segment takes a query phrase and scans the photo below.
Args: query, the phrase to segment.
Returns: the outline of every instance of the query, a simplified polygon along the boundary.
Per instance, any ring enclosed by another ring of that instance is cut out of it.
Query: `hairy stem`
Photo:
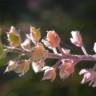
[[[70,55],[72,54],[68,55],[63,55],[63,56],[60,54],[48,53],[48,54],[47,58],[54,59],[70,59],[80,61],[96,61],[96,55]]]
[[[72,54],[64,55],[57,53],[59,54],[49,53],[48,54],[46,57],[46,59],[71,59],[77,61],[96,61],[96,54],[94,55],[87,55],[89,54],[85,55],[74,55]],[[30,53],[31,52],[27,52],[19,48],[15,49],[12,50],[22,53],[25,53],[26,55],[31,56]],[[8,48],[11,50],[13,49]]]

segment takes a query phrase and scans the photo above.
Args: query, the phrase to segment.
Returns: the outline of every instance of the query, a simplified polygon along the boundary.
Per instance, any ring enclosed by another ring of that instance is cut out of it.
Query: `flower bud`
[[[18,47],[21,42],[21,40],[20,36],[16,31],[14,27],[12,26],[10,30],[7,35],[8,37],[9,42],[10,44],[13,48]]]
[[[5,72],[13,71],[17,66],[16,62],[11,60],[10,60],[6,69]]]
[[[72,38],[70,38],[71,42],[72,43],[76,46],[78,47],[82,47],[83,45],[83,43],[81,35],[79,31],[73,31],[71,32]]]
[[[24,49],[26,51],[30,51],[32,48],[31,43],[29,39],[27,39],[22,43],[21,44],[22,49]]]
[[[91,69],[82,69],[79,73],[79,75],[83,75],[83,80],[82,78],[81,84],[83,84],[89,82],[89,85],[92,85],[92,87],[96,87],[96,70],[95,72],[94,68],[89,68]]]
[[[48,67],[44,66],[46,67],[42,69],[46,70],[44,71],[44,75],[42,79],[43,80],[48,80],[51,79],[49,80],[54,81],[56,77],[56,73],[55,68],[51,67]]]
[[[47,38],[46,38],[49,43],[50,43],[51,47],[54,47],[55,48],[59,46],[60,42],[60,38],[56,32],[54,31],[48,31],[47,34]]]
[[[32,67],[35,73],[40,72],[38,71],[42,71],[40,70],[44,67],[45,63],[43,60],[38,60],[40,61],[35,61],[37,62],[33,61],[32,63]]]
[[[87,69],[82,69],[79,73],[79,75],[84,75],[84,76],[81,82],[83,84],[89,82],[92,78],[92,76],[91,71],[85,70]]]
[[[41,38],[41,34],[38,28],[37,30],[35,27],[31,26],[30,29],[30,37],[33,43],[39,42],[40,38]]]
[[[64,79],[70,76],[74,71],[74,62],[70,60],[66,61],[62,61],[64,62],[62,63],[59,69],[59,74],[61,79]]]
[[[48,51],[46,50],[45,49],[43,45],[43,44],[40,43],[38,44],[33,48],[31,53],[32,59],[33,61],[37,61],[42,59],[43,58],[47,56]]]
[[[18,66],[16,67],[15,72],[19,74],[19,76],[21,76],[25,74],[27,71],[28,73],[29,67],[30,69],[30,64],[28,60],[22,60],[18,62]]]

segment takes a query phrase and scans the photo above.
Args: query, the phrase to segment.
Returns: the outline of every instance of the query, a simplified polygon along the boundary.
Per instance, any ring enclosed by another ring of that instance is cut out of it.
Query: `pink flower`
[[[83,45],[83,43],[81,35],[79,31],[73,31],[71,32],[72,38],[70,38],[71,43],[72,43],[77,46],[80,47],[84,46]]]
[[[79,73],[79,75],[83,75],[83,80],[82,78],[81,84],[83,84],[89,82],[89,85],[92,85],[92,87],[96,87],[96,74],[95,70],[91,69],[82,69]]]
[[[59,70],[59,74],[61,79],[64,79],[68,77],[74,72],[74,66],[75,68],[74,63],[74,62],[70,60],[66,61],[63,61],[63,62],[60,67]]]
[[[81,82],[82,84],[91,80],[92,79],[92,75],[91,72],[85,69],[82,69],[79,73],[79,75],[84,75],[82,81]]]
[[[51,47],[55,47],[54,48],[59,46],[60,42],[60,38],[56,32],[54,31],[48,31],[47,34],[47,38],[46,38],[49,43],[50,43]]]
[[[56,73],[55,68],[47,66],[45,66],[45,68],[44,66],[42,70],[44,70],[44,75],[42,79],[43,80],[47,80],[51,79],[49,80],[54,81],[56,77]]]

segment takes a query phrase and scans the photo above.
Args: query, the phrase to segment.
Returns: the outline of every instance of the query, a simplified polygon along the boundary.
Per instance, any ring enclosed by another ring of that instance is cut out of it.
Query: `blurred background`
[[[82,54],[81,50],[72,45],[69,40],[70,36],[70,32],[73,30],[79,30],[81,33],[84,39],[85,46],[89,54],[94,54],[93,50],[93,45],[96,40],[96,0],[0,0],[0,31],[4,32],[8,31],[11,25],[13,25],[20,30],[22,36],[23,35],[27,32],[29,32],[29,29],[30,25],[37,26],[35,27],[40,28],[42,35],[46,36],[45,35],[47,30],[55,30],[60,36],[63,42],[61,42],[63,47],[69,48],[71,49],[73,54]],[[76,67],[75,73],[69,78],[65,80],[61,80],[57,73],[57,79],[53,82],[47,81],[42,81],[42,73],[36,74],[30,69],[30,71],[22,77],[20,79],[14,72],[6,73],[5,75],[4,71],[6,66],[7,61],[12,57],[11,54],[3,55],[2,56],[1,48],[0,51],[0,96],[96,96],[96,88],[88,87],[88,85],[87,84],[83,85],[79,84],[82,78],[77,75],[81,68],[87,68],[93,66],[96,62],[83,62],[79,63]],[[53,61],[48,61],[47,64],[51,64],[55,62]],[[3,36],[2,40],[6,39],[7,38]]]

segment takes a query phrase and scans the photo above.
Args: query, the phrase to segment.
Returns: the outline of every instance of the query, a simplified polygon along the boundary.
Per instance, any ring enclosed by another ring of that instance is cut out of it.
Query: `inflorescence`
[[[61,40],[59,36],[54,30],[48,31],[46,37],[42,39],[41,36],[40,29],[38,29],[32,26],[30,28],[30,33],[25,35],[27,36],[26,37],[24,41],[22,42],[20,35],[15,28],[16,27],[11,26],[11,27],[8,33],[7,31],[8,42],[9,42],[8,46],[5,45],[6,49],[3,51],[8,51],[13,50],[13,52],[17,52],[19,55],[26,55],[27,57],[27,59],[20,59],[20,58],[16,60],[9,60],[8,64],[5,70],[5,72],[15,71],[18,75],[19,76],[23,76],[27,71],[28,73],[29,68],[32,66],[33,71],[36,73],[40,72],[44,72],[44,74],[42,80],[49,80],[54,81],[56,77],[56,74],[57,70],[58,70],[60,78],[62,79],[66,79],[67,78],[74,73],[76,64],[82,61],[96,61],[96,55],[89,55],[86,50],[84,46],[83,40],[81,35],[79,31],[72,31],[71,34],[72,37],[70,39],[71,43],[80,48],[84,54],[85,55],[76,55],[72,54],[70,49],[66,49],[61,47],[60,42],[61,44]],[[83,84],[89,82],[89,85],[92,85],[92,87],[96,87],[96,66],[93,66],[93,68],[85,69],[81,69],[81,72],[80,70],[79,75],[83,75],[83,78],[81,82]],[[46,59],[56,59],[56,63],[51,66],[46,65]],[[96,42],[93,49],[96,54]]]

